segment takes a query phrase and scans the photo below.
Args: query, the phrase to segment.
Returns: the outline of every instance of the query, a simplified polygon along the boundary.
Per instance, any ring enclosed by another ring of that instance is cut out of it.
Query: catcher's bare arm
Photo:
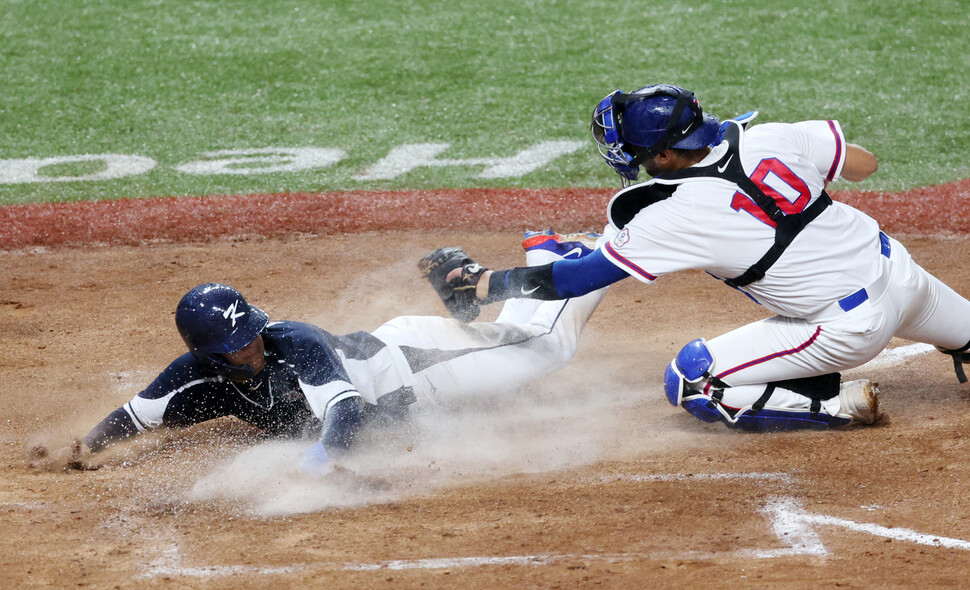
[[[878,161],[874,154],[862,147],[858,145],[850,143],[846,143],[846,155],[841,174],[841,178],[854,182],[859,182],[866,179],[878,169]]]

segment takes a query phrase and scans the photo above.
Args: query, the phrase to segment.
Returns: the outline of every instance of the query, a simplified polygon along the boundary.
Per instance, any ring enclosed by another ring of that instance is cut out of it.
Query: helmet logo
[[[236,319],[245,315],[245,312],[236,313],[238,303],[238,299],[223,312],[223,318],[230,319],[232,323],[232,327],[235,327],[236,323]]]

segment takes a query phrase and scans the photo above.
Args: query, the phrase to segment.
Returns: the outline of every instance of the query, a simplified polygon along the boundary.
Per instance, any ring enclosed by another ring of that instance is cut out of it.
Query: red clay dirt
[[[604,205],[615,191],[611,189],[478,189],[380,192],[296,193],[141,199],[17,205],[0,208],[0,247],[15,248],[30,246],[80,245],[96,243],[133,245],[157,241],[206,241],[225,236],[281,236],[295,233],[328,234],[397,230],[424,230],[517,231],[523,227],[567,226],[572,227],[601,227],[605,222]],[[970,179],[898,193],[867,191],[837,191],[833,197],[860,209],[879,220],[885,230],[896,233],[970,234],[970,216],[953,215],[970,199]]]
[[[267,441],[231,419],[151,437],[104,455],[99,471],[33,472],[25,464],[33,444],[62,445],[134,395],[183,348],[171,320],[175,304],[186,289],[208,280],[232,283],[273,318],[311,321],[335,332],[373,329],[394,315],[445,313],[414,265],[432,247],[459,244],[488,266],[518,264],[522,229],[551,226],[563,231],[600,227],[609,189],[525,190],[470,189],[459,191],[366,192],[132,200],[0,207],[0,251],[5,279],[0,301],[0,408],[0,458],[6,475],[0,483],[0,579],[3,587],[175,588],[679,588],[683,587],[802,588],[961,587],[970,573],[970,435],[970,385],[957,383],[949,360],[934,351],[851,371],[845,377],[878,379],[888,420],[876,427],[750,436],[701,423],[665,402],[660,383],[663,367],[682,344],[698,336],[710,337],[763,316],[762,310],[698,272],[669,277],[648,288],[629,280],[614,286],[590,322],[573,364],[527,389],[442,408],[433,420],[371,442],[373,450],[349,461],[359,476],[322,484],[298,479],[286,469],[302,445]],[[907,245],[916,259],[962,294],[969,294],[970,219],[962,212],[970,181],[894,194],[836,192],[832,196],[867,211]],[[892,342],[896,352],[910,350],[907,342]]]

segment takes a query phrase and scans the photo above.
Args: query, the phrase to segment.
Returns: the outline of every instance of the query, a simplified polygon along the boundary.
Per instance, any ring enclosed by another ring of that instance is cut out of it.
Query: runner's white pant
[[[405,316],[392,319],[375,330],[373,335],[388,345],[395,357],[396,375],[403,386],[413,387],[416,397],[433,403],[513,391],[566,365],[572,358],[577,348],[580,334],[607,290],[603,289],[580,297],[557,301],[541,301],[526,299],[512,299],[507,301],[495,322],[474,322],[465,324],[453,319],[433,316]],[[526,258],[529,265],[547,264],[559,258],[545,249],[527,252]]]
[[[769,382],[815,376],[854,368],[874,358],[894,336],[952,349],[961,349],[970,341],[970,302],[915,263],[903,245],[890,237],[890,258],[880,257],[884,274],[867,288],[871,297],[846,313],[836,302],[806,320],[776,316],[741,327],[706,342],[716,362],[711,374],[731,386],[724,391],[722,402],[727,407],[739,408],[751,405],[765,392],[765,385]],[[801,409],[806,408],[806,398],[778,388],[770,401],[770,407]],[[838,401],[834,400],[824,408],[837,411]]]

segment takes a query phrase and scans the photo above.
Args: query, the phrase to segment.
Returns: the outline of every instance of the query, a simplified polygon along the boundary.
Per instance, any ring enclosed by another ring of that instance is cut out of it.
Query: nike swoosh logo
[[[718,166],[717,169],[718,173],[723,173],[726,169],[733,158],[733,153],[724,164],[723,166]]]
[[[563,258],[568,258],[574,254],[577,255],[574,257],[578,258],[582,256],[583,251],[581,248],[577,247],[573,249],[562,255]]]
[[[539,286],[537,286],[529,290],[527,290],[523,287],[521,287],[521,294],[526,295],[533,293],[538,290]]]

